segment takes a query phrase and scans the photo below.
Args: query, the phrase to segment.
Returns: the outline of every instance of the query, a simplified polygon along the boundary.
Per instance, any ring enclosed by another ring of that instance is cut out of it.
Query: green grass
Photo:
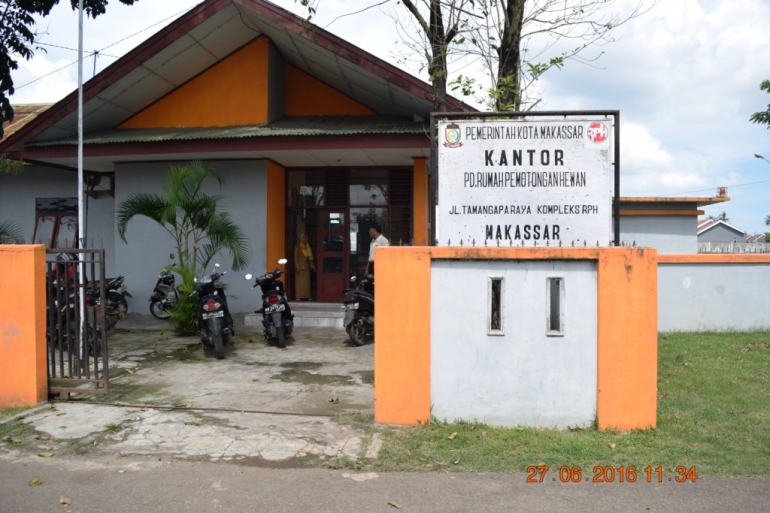
[[[0,420],[9,417],[16,415],[28,409],[27,407],[13,407],[11,408],[0,409]]]
[[[423,471],[427,470],[462,471],[523,472],[531,465],[546,464],[551,467],[551,477],[558,476],[559,466],[582,466],[584,478],[592,476],[595,465],[636,466],[640,476],[646,466],[663,466],[667,477],[676,466],[696,467],[698,475],[736,475],[749,476],[770,474],[770,332],[677,333],[659,336],[658,393],[658,428],[621,433],[589,429],[578,431],[523,428],[505,429],[470,423],[446,424],[439,422],[412,428],[382,428],[383,444],[378,460],[363,467],[384,471]],[[456,432],[453,441],[448,436]]]

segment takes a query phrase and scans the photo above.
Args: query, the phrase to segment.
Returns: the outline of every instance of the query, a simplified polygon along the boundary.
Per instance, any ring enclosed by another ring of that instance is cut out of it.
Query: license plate
[[[342,311],[353,310],[357,310],[359,307],[359,303],[350,303],[352,304],[347,304],[342,306],[341,309]]]
[[[265,309],[265,313],[272,313],[285,311],[285,305],[281,304],[276,304]]]
[[[222,317],[224,316],[224,311],[221,310],[219,311],[208,313],[203,313],[201,317],[205,320],[206,319]]]

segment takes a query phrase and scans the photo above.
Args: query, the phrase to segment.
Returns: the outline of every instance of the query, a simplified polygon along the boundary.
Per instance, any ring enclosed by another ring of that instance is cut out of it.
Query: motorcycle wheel
[[[150,311],[153,316],[159,319],[164,320],[170,318],[170,312],[163,307],[162,301],[156,300],[151,302],[150,307]]]
[[[222,336],[221,334],[217,335],[213,335],[214,346],[217,359],[224,359],[225,355],[224,354],[224,348]]]
[[[286,346],[284,327],[282,326],[281,326],[276,328],[277,342],[277,343],[280,348],[285,348]]]
[[[366,330],[364,326],[361,318],[358,318],[349,325],[347,330],[350,338],[353,343],[357,346],[363,346],[366,341]]]
[[[126,298],[121,294],[114,291],[110,291],[107,295],[108,301],[108,305],[113,305],[118,312],[120,319],[124,319],[128,311],[128,306]]]

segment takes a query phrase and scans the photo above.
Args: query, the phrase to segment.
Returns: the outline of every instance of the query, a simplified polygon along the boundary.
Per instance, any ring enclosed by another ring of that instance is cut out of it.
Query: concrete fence
[[[658,287],[659,331],[749,330],[758,329],[770,329],[770,302],[768,298],[768,285],[770,281],[770,255],[737,255],[733,254],[711,255],[658,255]]]

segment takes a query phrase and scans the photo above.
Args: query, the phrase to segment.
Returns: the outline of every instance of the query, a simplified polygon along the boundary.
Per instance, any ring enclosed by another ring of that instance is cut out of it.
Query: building
[[[698,242],[745,242],[747,236],[746,232],[722,220],[716,219],[705,219],[698,221],[697,234]]]

